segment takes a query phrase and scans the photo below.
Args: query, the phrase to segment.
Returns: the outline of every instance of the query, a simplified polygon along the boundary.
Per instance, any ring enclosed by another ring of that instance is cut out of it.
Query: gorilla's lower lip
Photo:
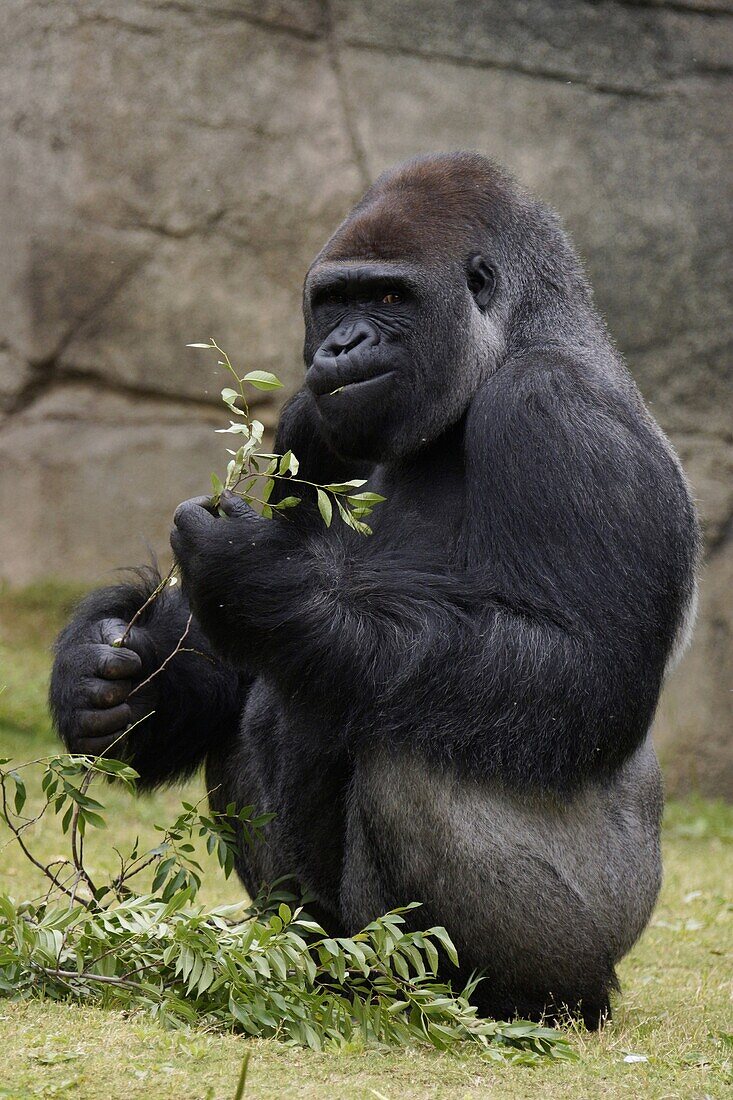
[[[394,370],[390,370],[368,378],[346,383],[329,392],[321,394],[320,397],[331,397],[347,391],[353,391],[359,389],[365,389],[374,384],[384,380],[394,374]]]

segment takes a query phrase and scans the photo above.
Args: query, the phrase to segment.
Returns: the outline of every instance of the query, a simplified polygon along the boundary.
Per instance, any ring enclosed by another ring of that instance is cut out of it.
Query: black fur
[[[289,874],[313,893],[333,929],[352,928],[384,906],[422,900],[426,919],[446,924],[458,943],[465,969],[486,969],[482,1010],[535,1016],[566,1006],[594,1025],[607,1010],[615,963],[646,924],[658,887],[659,781],[648,735],[665,669],[694,602],[698,534],[694,510],[678,462],[609,341],[572,248],[553,215],[525,195],[500,169],[471,153],[415,161],[381,178],[337,231],[310,270],[304,290],[306,385],[283,411],[276,449],[298,454],[303,477],[320,482],[363,476],[388,499],[373,514],[374,536],[364,539],[338,522],[326,530],[311,500],[269,522],[229,495],[223,519],[201,497],[178,508],[172,539],[186,594],[170,590],[142,617],[129,641],[142,666],[125,673],[128,692],[174,648],[191,607],[196,617],[190,645],[210,656],[181,653],[138,696],[101,699],[112,633],[143,601],[151,584],[93,594],[59,640],[50,697],[60,733],[71,747],[107,744],[130,720],[156,709],[127,739],[126,751],[148,786],[191,772],[204,758],[215,805],[237,801],[277,812],[267,844],[253,854],[243,851],[238,870],[250,891],[263,879]],[[109,703],[117,715],[100,730]]]

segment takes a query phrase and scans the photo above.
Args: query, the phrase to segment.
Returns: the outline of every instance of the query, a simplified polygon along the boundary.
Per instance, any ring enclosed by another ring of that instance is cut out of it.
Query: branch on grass
[[[44,967],[34,964],[34,969],[50,978],[57,978],[68,981],[70,985],[75,981],[92,981],[113,986],[124,987],[140,990],[147,994],[151,991],[141,983],[126,979],[94,974],[85,971],[80,972],[61,969]]]

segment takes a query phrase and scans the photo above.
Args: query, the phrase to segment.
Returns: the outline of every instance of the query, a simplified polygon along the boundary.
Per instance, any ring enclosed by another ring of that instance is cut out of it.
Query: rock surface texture
[[[213,334],[243,367],[275,370],[293,391],[301,374],[300,284],[311,257],[368,182],[386,166],[420,152],[471,147],[497,158],[561,213],[587,264],[599,304],[654,413],[678,447],[700,504],[706,530],[706,562],[696,640],[665,692],[656,727],[670,788],[732,794],[733,662],[733,426],[730,357],[730,60],[733,49],[733,6],[723,0],[481,0],[259,0],[3,0],[0,10],[0,235],[4,260],[0,266],[0,575],[15,584],[52,574],[101,581],[113,566],[146,558],[146,543],[165,553],[172,509],[180,499],[206,489],[209,471],[223,467],[217,378],[207,357],[183,346]],[[271,424],[278,410],[264,399],[260,417]]]

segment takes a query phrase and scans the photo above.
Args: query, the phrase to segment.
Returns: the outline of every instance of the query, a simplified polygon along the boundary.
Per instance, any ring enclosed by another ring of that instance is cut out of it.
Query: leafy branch
[[[467,999],[476,981],[458,994],[437,977],[441,953],[456,963],[455,950],[444,928],[410,931],[405,919],[414,904],[385,914],[351,937],[331,937],[309,917],[302,903],[273,883],[250,905],[202,907],[196,899],[202,875],[199,846],[215,858],[227,876],[233,872],[237,846],[259,844],[272,815],[230,805],[221,813],[202,810],[202,803],[184,802],[174,823],[160,828],[161,843],[144,852],[137,843],[120,860],[120,872],[102,881],[85,867],[84,838],[107,826],[104,803],[88,793],[93,782],[101,775],[133,792],[138,776],[128,764],[108,758],[61,754],[8,768],[9,760],[0,761],[1,817],[26,856],[52,886],[42,898],[18,902],[0,893],[0,995],[24,998],[41,996],[146,1012],[168,1026],[197,1025],[239,1030],[247,1035],[276,1038],[320,1050],[355,1041],[377,1046],[428,1043],[443,1051],[473,1045],[490,1058],[533,1064],[545,1058],[572,1059],[567,1041],[555,1031],[528,1022],[503,1023],[480,1019]],[[62,861],[70,879],[34,855],[26,835],[47,811],[60,817],[62,833],[69,833],[71,856]],[[39,789],[31,793],[40,806],[29,814],[30,774],[40,773]]]
[[[212,337],[209,342],[187,344],[188,347],[213,350],[219,355],[218,364],[231,375],[236,387],[225,387],[221,392],[222,400],[234,418],[227,429],[216,429],[220,433],[243,437],[241,444],[236,450],[227,449],[231,456],[223,482],[216,474],[212,474],[213,502],[216,507],[224,490],[231,491],[250,504],[258,504],[263,516],[270,519],[275,511],[282,512],[301,503],[302,497],[290,494],[274,504],[270,498],[276,482],[280,481],[305,487],[315,492],[320,515],[327,527],[331,524],[335,507],[343,522],[359,533],[367,536],[373,532],[364,520],[385,497],[373,492],[360,491],[367,481],[360,479],[323,485],[298,477],[299,461],[290,449],[283,455],[259,451],[264,433],[264,425],[258,420],[251,418],[245,387],[249,385],[259,390],[275,390],[283,385],[273,373],[255,370],[240,376],[227,354]]]

